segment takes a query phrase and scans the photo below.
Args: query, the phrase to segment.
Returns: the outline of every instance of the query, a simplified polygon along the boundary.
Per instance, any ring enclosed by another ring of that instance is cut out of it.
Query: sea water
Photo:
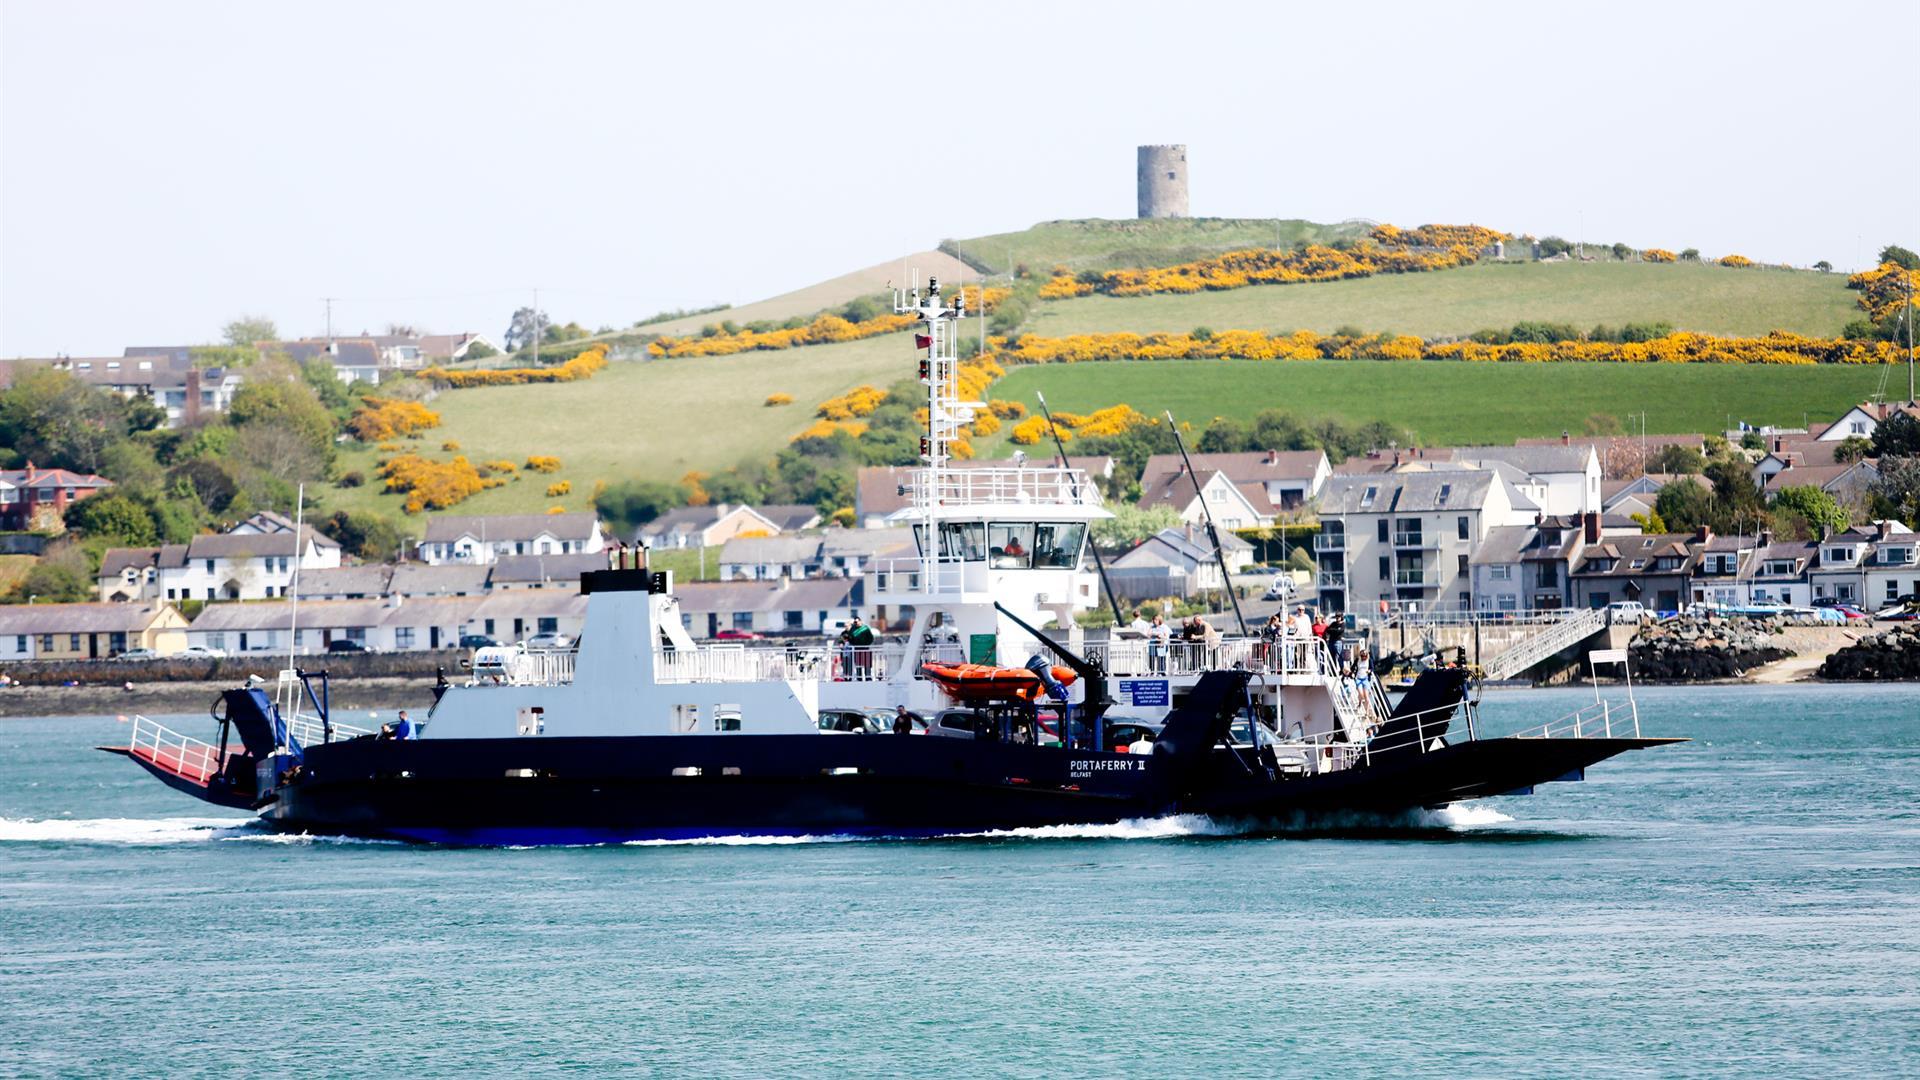
[[[0,1075],[364,1075],[505,1074],[836,1075],[1914,1075],[1920,1072],[1920,687],[1648,689],[1639,696],[1646,731],[1696,740],[1606,761],[1580,782],[1409,818],[1313,832],[1186,818],[931,841],[751,840],[531,850],[458,849],[278,837],[163,788],[131,763],[90,749],[127,736],[113,718],[0,719]],[[1576,709],[1578,690],[1489,694],[1482,726],[1516,728]]]

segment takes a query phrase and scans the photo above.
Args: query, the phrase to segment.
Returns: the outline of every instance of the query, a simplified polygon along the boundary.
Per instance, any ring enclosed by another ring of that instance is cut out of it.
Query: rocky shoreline
[[[1796,654],[1775,636],[1787,627],[1784,621],[1706,616],[1683,616],[1662,622],[1648,623],[1637,632],[1630,646],[1632,667],[1636,677],[1650,681],[1692,682],[1743,678],[1751,670]]]
[[[1908,623],[1864,637],[1859,641],[1830,655],[1817,672],[1821,679],[1858,681],[1863,680],[1886,681],[1920,679],[1920,624]]]

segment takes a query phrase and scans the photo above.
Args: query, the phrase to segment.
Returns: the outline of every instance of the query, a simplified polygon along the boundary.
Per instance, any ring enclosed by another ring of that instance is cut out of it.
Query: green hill
[[[1506,328],[1521,320],[1570,323],[1582,329],[1633,322],[1667,322],[1680,329],[1724,335],[1760,335],[1776,328],[1821,337],[1837,336],[1847,322],[1860,316],[1843,275],[1791,270],[1731,269],[1711,265],[1626,262],[1526,262],[1298,285],[1258,286],[1214,292],[1123,297],[1095,296],[1036,304],[1025,330],[1047,336],[1116,331],[1188,331],[1200,326],[1223,329],[1310,330],[1326,334],[1343,325],[1429,337],[1464,336],[1480,329]]]
[[[1074,270],[1164,266],[1230,251],[1266,247],[1291,247],[1302,242],[1324,243],[1364,237],[1372,226],[1367,223],[1320,224],[1296,219],[1194,219],[1113,220],[1093,219],[1045,222],[1021,231],[942,243],[941,249],[956,254],[974,266],[1002,275],[1021,264],[1040,275],[1060,264]]]
[[[1334,417],[1355,423],[1381,419],[1406,429],[1428,444],[1509,444],[1516,438],[1585,432],[1589,417],[1600,413],[1620,420],[1622,428],[1640,429],[1636,414],[1645,411],[1647,433],[1716,432],[1737,421],[1799,425],[1806,420],[1832,420],[1873,392],[1886,372],[1880,367],[1629,364],[1494,364],[1370,361],[1270,362],[1202,360],[1030,366],[1014,369],[994,387],[994,396],[1033,406],[1039,390],[1054,410],[1083,413],[1124,402],[1152,416],[1170,408],[1178,420],[1201,427],[1216,416],[1244,419],[1274,407],[1308,418]],[[1005,453],[1009,446],[1003,434],[976,447],[983,456]]]

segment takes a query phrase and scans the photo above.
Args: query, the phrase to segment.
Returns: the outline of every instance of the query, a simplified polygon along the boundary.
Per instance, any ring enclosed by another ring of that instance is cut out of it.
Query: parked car
[[[762,635],[752,631],[729,628],[718,631],[714,636],[714,640],[721,641],[756,641],[763,640]]]
[[[554,651],[572,648],[576,642],[568,636],[557,632],[542,632],[527,638],[520,644],[529,651]]]
[[[1271,582],[1263,595],[1264,600],[1283,600],[1292,596],[1295,591],[1295,585],[1290,575],[1283,573]]]
[[[122,652],[115,659],[125,661],[148,661],[160,659],[160,655],[152,649],[146,648],[134,648]]]
[[[355,653],[364,653],[368,651],[365,645],[361,642],[345,638],[331,640],[327,645],[327,652],[344,654]]]
[[[1849,604],[1835,604],[1832,609],[1839,612],[1848,620],[1869,620],[1873,618],[1871,614],[1856,606]]]
[[[498,647],[501,643],[491,636],[483,634],[467,634],[459,636],[458,647],[462,649],[474,649],[492,647]]]
[[[175,654],[176,657],[192,659],[223,658],[227,655],[224,650],[216,649],[205,646],[195,645],[190,645]]]
[[[1607,605],[1608,622],[1623,621],[1639,621],[1646,613],[1646,608],[1637,601],[1626,600],[1613,602]]]

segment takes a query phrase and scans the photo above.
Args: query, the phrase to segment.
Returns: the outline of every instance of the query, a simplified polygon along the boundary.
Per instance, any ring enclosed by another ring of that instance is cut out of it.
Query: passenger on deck
[[[912,718],[904,706],[896,706],[896,711],[892,725],[892,733],[896,735],[908,735],[912,733],[913,727]]]
[[[1151,632],[1151,625],[1140,610],[1135,609],[1132,620],[1124,629],[1128,635],[1143,638],[1149,637]]]
[[[1167,669],[1167,661],[1171,638],[1171,628],[1166,624],[1163,615],[1156,614],[1149,629],[1149,665],[1151,673],[1164,674]]]
[[[393,723],[383,726],[381,734],[383,738],[398,741],[409,740],[415,738],[415,730],[405,709],[399,711],[397,718]]]

